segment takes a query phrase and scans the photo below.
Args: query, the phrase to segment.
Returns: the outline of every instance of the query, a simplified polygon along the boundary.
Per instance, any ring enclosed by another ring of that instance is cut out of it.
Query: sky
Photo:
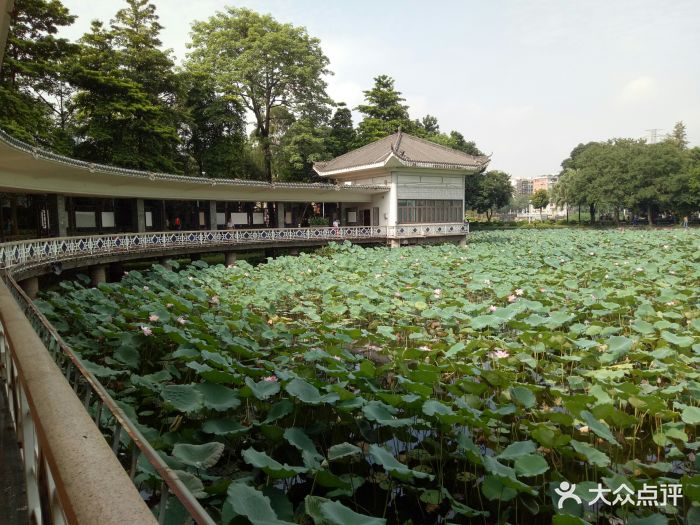
[[[334,75],[327,78],[330,97],[353,108],[363,102],[363,91],[371,88],[375,76],[386,73],[395,79],[396,88],[403,93],[412,119],[429,114],[437,116],[441,131],[457,130],[492,157],[490,169],[504,170],[516,179],[559,173],[561,163],[578,143],[618,137],[649,137],[652,128],[660,136],[671,131],[676,121],[684,121],[691,145],[700,145],[700,69],[696,55],[700,48],[700,0],[587,0],[498,0],[494,1],[334,0],[152,0],[161,19],[163,46],[172,50],[178,63],[186,57],[191,22],[206,19],[227,6],[246,7],[273,15],[277,20],[307,27],[309,34],[320,39]],[[61,0],[79,19],[61,35],[75,40],[88,30],[91,19],[109,20],[125,3],[119,0]],[[362,116],[354,112],[355,125]]]

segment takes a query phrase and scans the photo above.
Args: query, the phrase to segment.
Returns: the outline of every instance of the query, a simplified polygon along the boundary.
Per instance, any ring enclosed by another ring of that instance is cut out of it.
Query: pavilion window
[[[428,199],[410,200],[400,199],[398,202],[398,223],[403,224],[439,223],[462,222],[462,200],[432,200]]]

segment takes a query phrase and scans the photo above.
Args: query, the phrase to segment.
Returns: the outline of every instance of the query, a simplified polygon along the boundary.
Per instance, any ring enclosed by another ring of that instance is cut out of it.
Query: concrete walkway
[[[0,382],[0,525],[28,525],[27,505],[22,462],[14,431],[8,410],[4,386]]]

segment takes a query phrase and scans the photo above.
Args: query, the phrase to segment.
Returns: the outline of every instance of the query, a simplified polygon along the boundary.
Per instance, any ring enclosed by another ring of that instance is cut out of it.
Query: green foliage
[[[660,212],[672,212],[676,214],[686,214],[700,209],[700,193],[694,190],[700,186],[700,160],[693,150],[687,150],[684,127],[680,122],[668,140],[655,144],[647,144],[643,141],[628,139],[613,139],[603,143],[579,144],[562,164],[563,170],[553,192],[552,199],[557,205],[582,206],[588,207],[591,223],[595,222],[597,212],[602,208],[612,209],[616,221],[620,220],[621,209],[628,208],[635,214],[646,215],[649,223],[653,225],[655,216]]]
[[[537,209],[541,210],[549,205],[550,199],[548,191],[544,189],[541,189],[534,192],[532,196],[530,201],[533,207]]]
[[[180,105],[183,120],[184,136],[184,144],[187,156],[184,167],[185,174],[220,178],[261,179],[263,174],[251,158],[245,127],[245,110],[236,98],[218,93],[212,79],[200,73],[185,71],[179,77],[182,94]]]
[[[353,147],[359,147],[397,132],[400,127],[403,132],[412,134],[431,141],[472,155],[479,156],[483,155],[473,141],[467,141],[462,134],[456,131],[452,131],[448,134],[440,132],[437,118],[431,115],[427,115],[420,121],[410,119],[407,105],[402,104],[405,100],[394,86],[394,79],[386,75],[380,75],[374,79],[375,84],[371,90],[364,91],[367,104],[359,105],[356,109],[365,115],[364,119],[359,123]]]
[[[10,16],[10,29],[2,68],[0,72],[0,128],[24,141],[51,147],[62,153],[69,153],[71,146],[69,129],[71,115],[66,103],[70,97],[70,88],[66,82],[66,69],[75,56],[76,46],[55,35],[61,28],[70,25],[76,18],[57,0],[16,0]]]
[[[510,181],[510,176],[504,172],[494,170],[484,173],[480,173],[468,176],[465,180],[465,207],[482,213],[486,213],[489,223],[494,209],[506,206],[510,203],[514,191]]]
[[[281,23],[269,15],[263,15],[244,8],[228,8],[203,22],[196,22],[192,28],[192,40],[188,66],[192,70],[201,72],[213,80],[218,91],[235,98],[254,115],[256,128],[255,135],[264,154],[266,180],[272,180],[272,119],[274,108],[285,108],[296,117],[316,115],[327,111],[326,84],[322,77],[327,73],[328,59],[323,53],[318,39],[310,37],[305,28]]]
[[[179,141],[177,133],[178,118],[174,106],[177,89],[172,60],[167,52],[160,49],[161,43],[158,37],[161,29],[154,6],[145,0],[127,0],[127,7],[118,11],[107,29],[100,21],[93,21],[90,32],[81,37],[79,58],[71,71],[71,81],[78,90],[72,102],[75,112],[75,133],[78,139],[74,154],[82,159],[125,167],[157,171],[176,172],[180,171],[177,147]]]
[[[356,142],[355,146],[359,147],[397,132],[400,127],[405,132],[412,132],[416,125],[409,118],[407,105],[402,104],[405,100],[394,86],[394,79],[386,75],[380,75],[374,78],[374,86],[369,90],[363,92],[367,103],[359,105],[356,109],[365,116],[358,126]]]
[[[595,481],[611,489],[632,472],[631,488],[679,481],[692,502],[698,473],[694,455],[699,447],[700,335],[697,252],[700,242],[696,231],[543,231],[475,232],[467,250],[449,245],[390,250],[333,245],[319,254],[277,258],[255,268],[242,261],[232,268],[191,266],[174,273],[157,266],[147,273],[131,272],[121,281],[91,289],[75,282],[37,303],[88,367],[95,371],[169,463],[221,521],[345,523],[402,523],[421,515],[424,522],[472,523],[478,517],[496,523],[507,514],[509,523],[549,523],[556,517],[550,490],[564,478],[582,488]],[[578,515],[589,523],[613,518],[612,509],[582,506]],[[145,485],[160,483],[140,460],[137,474]],[[627,506],[628,519],[643,518],[649,509]],[[138,360],[123,352],[124,345],[138,350]]]
[[[334,158],[351,150],[356,137],[356,133],[353,126],[351,110],[345,106],[345,103],[340,102],[330,122],[330,131],[327,143],[327,149],[330,158]]]

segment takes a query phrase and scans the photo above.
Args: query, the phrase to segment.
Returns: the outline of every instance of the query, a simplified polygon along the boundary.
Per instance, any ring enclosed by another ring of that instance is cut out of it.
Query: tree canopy
[[[602,208],[611,211],[615,220],[619,220],[621,211],[625,209],[631,210],[633,214],[646,216],[649,224],[653,224],[655,216],[664,211],[679,215],[700,209],[700,194],[692,189],[698,186],[698,174],[700,165],[694,149],[688,150],[684,124],[679,121],[666,141],[650,145],[643,140],[629,139],[611,139],[605,142],[594,142],[578,145],[562,163],[563,170],[553,192],[553,199],[558,205],[587,206],[593,223],[597,214]]]
[[[228,8],[201,22],[196,22],[192,28],[191,52],[189,56],[189,67],[203,72],[212,78],[220,92],[236,97],[255,118],[255,134],[264,154],[266,179],[271,181],[273,177],[272,167],[273,159],[271,142],[272,118],[275,108],[284,107],[296,116],[323,111],[329,100],[323,75],[328,73],[328,59],[322,52],[319,40],[309,36],[305,28],[279,22],[269,15],[263,15],[245,8]]]
[[[465,185],[465,206],[466,208],[475,210],[480,213],[485,213],[489,222],[493,214],[493,210],[507,206],[511,202],[513,195],[513,188],[510,181],[510,177],[507,173],[497,170],[493,170],[488,172],[471,175],[466,178]]]

